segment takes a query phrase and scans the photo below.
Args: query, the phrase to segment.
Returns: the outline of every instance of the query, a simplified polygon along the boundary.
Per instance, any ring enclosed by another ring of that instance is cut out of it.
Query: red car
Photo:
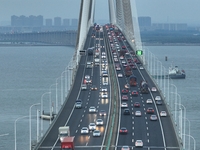
[[[119,133],[123,134],[127,134],[128,133],[128,129],[127,131],[126,127],[121,127],[119,131]]]
[[[134,105],[134,107],[140,107],[140,103],[139,102],[135,102]]]
[[[131,96],[138,96],[138,92],[135,90],[133,90],[131,94],[133,95]]]
[[[126,94],[130,91],[127,89],[122,89],[122,93],[125,94]]]
[[[122,95],[122,100],[128,100],[128,96],[126,95]]]
[[[146,112],[151,114],[154,113],[154,109],[150,107],[149,107]]]

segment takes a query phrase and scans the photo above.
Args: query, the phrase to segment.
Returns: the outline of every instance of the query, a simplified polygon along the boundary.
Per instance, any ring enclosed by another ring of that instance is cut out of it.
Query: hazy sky
[[[53,18],[58,16],[64,18],[78,18],[79,14],[80,2],[82,0],[0,0],[0,25],[10,21],[10,18],[13,14],[18,16],[23,15],[27,16],[32,15],[43,15],[44,19],[49,18]],[[193,24],[200,25],[200,16],[199,18],[200,10],[200,0],[135,0],[137,11],[138,16],[150,16],[153,23],[188,23],[189,25]],[[108,4],[107,0],[96,0],[96,8],[95,20],[108,20]]]

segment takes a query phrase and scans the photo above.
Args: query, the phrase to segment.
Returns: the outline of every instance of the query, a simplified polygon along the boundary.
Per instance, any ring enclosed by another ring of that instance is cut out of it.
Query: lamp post
[[[175,106],[175,125],[176,123],[176,104]],[[174,84],[170,84],[175,87],[176,91],[175,89],[175,93],[177,93],[177,88]],[[175,103],[177,103],[177,94],[175,98]]]
[[[16,127],[17,121],[24,118],[28,118],[30,116],[24,116],[17,118],[14,123],[14,134],[15,146],[15,150],[17,150],[17,146],[16,139],[17,141],[16,136]]]
[[[43,117],[42,119],[43,111],[43,98],[46,94],[50,94],[50,92],[48,92],[44,93],[41,97],[41,113],[40,111],[41,117],[41,138],[43,135]]]
[[[190,120],[186,118],[183,118],[188,121],[188,126],[189,130],[188,131],[188,135],[190,135]],[[189,140],[188,150],[190,150],[190,137]]]
[[[30,142],[29,140],[30,144],[29,142],[30,146],[30,150],[31,150],[31,145],[32,147],[31,140],[31,109],[33,106],[40,105],[40,103],[36,103],[36,104],[31,105],[29,109],[29,136],[30,136],[29,138]]]
[[[188,136],[188,137],[193,139],[194,147],[193,145],[194,149],[195,150],[196,150],[196,141],[194,137],[190,135],[186,134],[184,134],[184,136]]]
[[[61,105],[63,105],[63,100],[64,102],[63,98],[64,100],[63,95],[64,90],[63,87],[63,80],[62,82],[63,78],[63,74],[66,72],[64,70],[61,74]]]
[[[53,112],[52,107],[51,93],[51,87],[57,84],[52,84],[49,88],[50,96],[49,94],[50,98],[49,96],[50,100],[49,104],[50,116],[50,125],[52,121],[51,122],[52,118],[52,110]]]

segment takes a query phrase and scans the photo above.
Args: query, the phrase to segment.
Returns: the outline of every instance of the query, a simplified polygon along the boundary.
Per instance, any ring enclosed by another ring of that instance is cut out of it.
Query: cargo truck
[[[58,133],[59,131],[58,136],[61,142],[63,141],[64,137],[66,137],[70,136],[70,131],[69,126],[62,126],[58,128]]]
[[[70,137],[64,137],[62,142],[61,143],[61,150],[75,150],[74,141],[74,136],[72,137],[68,136]]]
[[[148,94],[149,92],[148,85],[146,81],[142,81],[140,84],[140,89],[142,94]]]

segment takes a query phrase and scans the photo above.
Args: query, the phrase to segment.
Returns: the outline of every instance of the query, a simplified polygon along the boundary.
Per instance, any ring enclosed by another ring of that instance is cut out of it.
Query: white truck
[[[70,136],[70,131],[69,126],[62,126],[58,128],[58,133],[59,131],[58,136],[59,138],[62,143],[64,137],[66,137]]]

